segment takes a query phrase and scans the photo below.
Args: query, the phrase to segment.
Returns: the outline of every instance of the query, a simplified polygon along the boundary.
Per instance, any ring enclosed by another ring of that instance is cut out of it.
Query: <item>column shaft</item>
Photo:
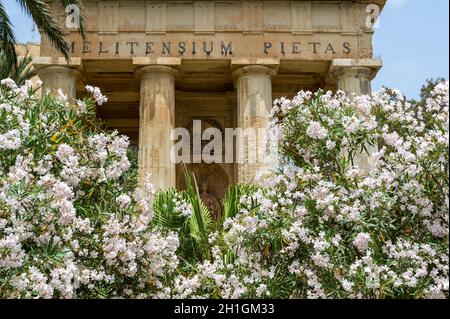
[[[39,77],[43,83],[42,86],[42,91],[43,93],[49,90],[52,92],[56,92],[60,88],[68,97],[72,99],[76,98],[77,84],[78,80],[81,78],[81,74],[79,71],[66,66],[50,65],[52,66],[47,66],[39,70],[38,73]]]
[[[138,70],[138,74],[141,76],[140,91],[139,152],[139,166],[141,181],[149,173],[151,173],[154,186],[158,189],[166,189],[171,187],[175,187],[175,165],[172,161],[170,154],[173,145],[170,136],[175,124],[175,87],[174,74],[175,70],[169,67],[161,66],[147,66]]]
[[[272,89],[271,76],[275,74],[275,71],[265,66],[245,66],[234,71],[234,74],[237,78],[236,82],[237,96],[237,120],[238,132],[236,149],[238,165],[238,182],[243,183],[254,181],[256,175],[268,173],[273,167],[273,162],[264,157],[267,144],[264,135],[267,131],[269,124],[270,114],[272,106]],[[264,155],[261,155],[261,151],[264,151]]]

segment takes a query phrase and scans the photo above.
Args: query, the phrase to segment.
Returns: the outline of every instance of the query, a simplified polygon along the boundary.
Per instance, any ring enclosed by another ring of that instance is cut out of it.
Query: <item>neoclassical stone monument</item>
[[[71,98],[83,94],[85,84],[97,86],[110,98],[108,103],[98,108],[98,113],[110,126],[129,136],[132,142],[139,146],[139,161],[141,173],[151,172],[157,187],[182,186],[181,168],[170,160],[171,141],[170,132],[175,127],[191,127],[194,120],[201,120],[221,130],[231,127],[263,127],[267,124],[273,99],[283,96],[291,97],[303,89],[316,90],[320,88],[359,93],[369,93],[371,83],[382,63],[372,56],[372,31],[366,23],[371,17],[370,5],[376,5],[381,10],[386,0],[296,1],[113,1],[85,0],[86,18],[86,39],[82,39],[77,30],[66,28],[66,22],[70,17],[57,1],[50,1],[65,33],[73,58],[68,62],[57,53],[46,38],[42,38],[40,57],[35,58],[34,63],[44,84],[44,90],[62,88]],[[230,184],[251,181],[255,174],[268,168],[258,164],[208,164],[192,164],[192,169],[201,175],[199,183],[215,198],[223,197],[223,189]],[[237,139],[235,145],[236,150],[241,150],[243,141]]]

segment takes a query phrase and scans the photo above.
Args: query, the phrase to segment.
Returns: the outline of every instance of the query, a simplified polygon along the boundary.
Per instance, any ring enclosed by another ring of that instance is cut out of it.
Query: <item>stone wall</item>
[[[267,57],[285,59],[322,59],[329,60],[337,57],[348,58],[372,58],[372,32],[366,25],[368,4],[378,3],[381,9],[385,1],[240,1],[103,1],[89,0],[85,2],[87,39],[83,40],[76,31],[65,28],[67,13],[59,6],[59,2],[52,1],[55,14],[64,28],[74,56],[85,58],[115,59],[136,56],[158,57],[162,56],[201,59],[220,59],[232,57]],[[58,55],[45,37],[42,41],[42,56]]]

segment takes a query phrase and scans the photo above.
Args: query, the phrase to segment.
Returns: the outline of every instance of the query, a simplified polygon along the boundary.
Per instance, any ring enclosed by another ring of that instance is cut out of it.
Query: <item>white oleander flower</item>
[[[99,88],[88,85],[84,88],[90,93],[91,93],[93,97],[98,105],[101,105],[107,102],[108,100],[108,98],[102,94]]]
[[[371,240],[370,234],[361,232],[363,233],[361,233],[357,234],[353,241],[353,245],[361,252],[362,252],[366,251],[369,247]]]
[[[327,129],[323,127],[320,123],[313,121],[312,120],[306,131],[306,134],[310,137],[314,139],[318,139],[321,140],[327,137],[328,131]]]

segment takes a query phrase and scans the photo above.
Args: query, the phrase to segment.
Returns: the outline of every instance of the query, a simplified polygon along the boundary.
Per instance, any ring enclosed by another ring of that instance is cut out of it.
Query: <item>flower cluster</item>
[[[448,82],[439,84],[422,103],[410,103],[397,90],[382,90],[367,96],[348,96],[342,92],[301,92],[291,100],[284,98],[274,101],[271,124],[280,132],[280,147],[283,160],[275,173],[258,185],[239,185],[231,187],[223,203],[223,219],[215,222],[186,173],[186,191],[156,191],[147,175],[139,186],[134,154],[129,148],[128,138],[103,129],[95,117],[94,103],[89,99],[68,101],[63,92],[38,98],[28,82],[22,88],[6,78],[0,85],[0,279],[0,297],[15,298],[364,298],[449,298],[448,260],[449,250],[449,117]],[[86,87],[99,105],[107,101],[98,88]]]
[[[136,173],[127,155],[129,142],[127,137],[104,131],[95,119],[95,106],[90,99],[78,100],[73,106],[60,91],[54,96],[48,93],[41,99],[35,95],[29,84],[19,88],[12,80],[3,80],[0,89],[0,277],[2,281],[0,297],[33,298],[154,297],[162,291],[164,278],[178,267],[178,258],[175,253],[179,244],[178,235],[174,233],[161,233],[151,227],[151,186],[137,187]],[[97,88],[88,88],[99,104],[106,101]]]
[[[94,99],[98,105],[101,105],[107,102],[108,100],[108,98],[102,94],[99,88],[88,85],[85,88],[87,92],[91,93]]]
[[[249,263],[257,255],[259,274],[274,270],[275,275],[257,283],[242,277],[242,291],[251,292],[245,297],[261,297],[257,285],[263,285],[271,297],[332,298],[448,298],[449,289],[448,264],[449,169],[448,82],[437,85],[423,105],[408,102],[397,90],[382,90],[371,95],[350,97],[343,93],[301,92],[292,100],[284,99],[276,100],[272,111],[273,121],[281,133],[280,147],[285,161],[278,169],[278,173],[263,184],[268,185],[241,197],[240,213],[225,222],[227,250],[245,255],[240,265],[249,265],[245,269],[252,269]],[[230,264],[235,275],[244,274],[234,264]]]

